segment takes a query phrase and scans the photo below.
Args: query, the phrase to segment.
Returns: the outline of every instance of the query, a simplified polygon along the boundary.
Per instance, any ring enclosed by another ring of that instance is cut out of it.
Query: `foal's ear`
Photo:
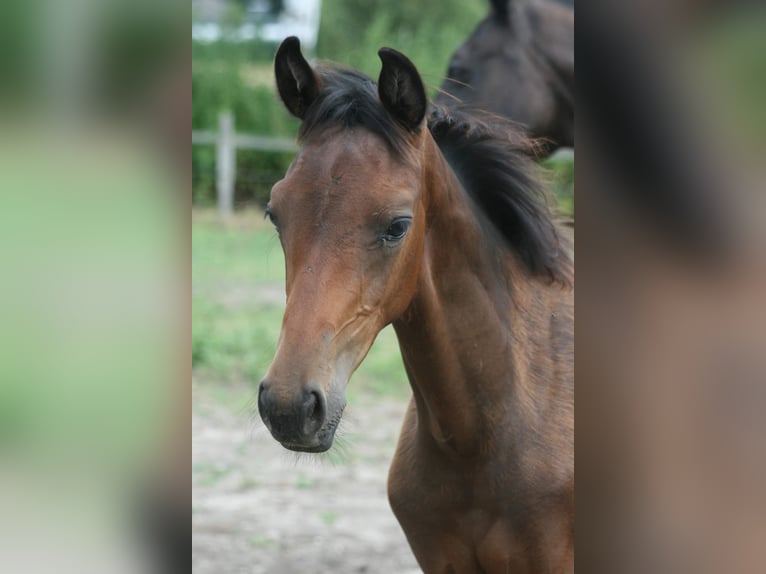
[[[290,113],[298,118],[303,119],[305,112],[318,95],[320,90],[320,80],[301,53],[299,38],[292,36],[285,39],[278,48],[275,58],[275,74],[278,91],[281,98]]]
[[[419,74],[413,63],[405,56],[399,52],[390,48],[382,48],[377,52],[382,62],[382,67],[378,82],[378,91],[380,99],[386,110],[403,126],[411,131],[416,131],[420,126],[425,116],[427,101],[424,87]]]

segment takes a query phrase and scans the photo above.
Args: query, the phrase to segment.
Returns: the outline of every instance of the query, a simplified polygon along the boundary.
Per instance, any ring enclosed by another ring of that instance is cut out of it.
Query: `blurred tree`
[[[392,37],[404,37],[411,36],[424,27],[447,28],[454,28],[456,24],[468,22],[469,29],[488,12],[488,2],[484,0],[420,0],[416,2],[391,2],[387,0],[324,0],[319,43],[320,49],[329,53],[349,45],[358,45],[364,38],[371,21],[383,15],[387,19]]]
[[[416,64],[428,83],[438,84],[438,78],[445,73],[447,62],[453,50],[462,43],[478,22],[488,11],[488,0],[420,0],[416,2],[391,2],[387,0],[324,0],[317,52],[319,57],[336,61],[359,69],[376,78],[379,68],[377,49],[383,46],[390,46],[408,55]]]

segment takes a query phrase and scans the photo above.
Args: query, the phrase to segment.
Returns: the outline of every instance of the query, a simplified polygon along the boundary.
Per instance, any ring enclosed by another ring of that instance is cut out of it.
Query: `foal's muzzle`
[[[282,400],[271,389],[271,382],[264,380],[259,386],[258,403],[259,413],[265,425],[277,441],[290,450],[305,452],[323,452],[331,447],[335,429],[324,429],[327,411],[326,400],[322,391],[315,388],[302,389],[288,401]]]

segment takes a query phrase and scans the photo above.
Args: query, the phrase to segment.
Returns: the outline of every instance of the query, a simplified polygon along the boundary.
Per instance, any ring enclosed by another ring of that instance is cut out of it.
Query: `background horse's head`
[[[320,452],[330,448],[345,405],[345,389],[350,376],[366,355],[379,331],[406,309],[415,290],[422,254],[425,213],[421,203],[422,171],[418,152],[424,141],[426,100],[423,84],[413,64],[405,56],[387,48],[378,52],[383,63],[378,85],[352,70],[312,68],[301,54],[298,39],[289,37],[280,47],[274,60],[278,91],[289,112],[303,120],[300,132],[301,149],[285,176],[272,190],[267,213],[278,230],[286,261],[286,308],[276,355],[259,389],[258,406],[264,423],[283,446],[296,451]]]
[[[446,77],[435,102],[450,105],[459,102],[509,118],[521,125],[531,137],[548,139],[548,152],[560,146],[573,146],[574,96],[574,18],[572,9],[554,0],[492,0],[489,15],[479,23],[472,35],[456,50],[450,61]]]

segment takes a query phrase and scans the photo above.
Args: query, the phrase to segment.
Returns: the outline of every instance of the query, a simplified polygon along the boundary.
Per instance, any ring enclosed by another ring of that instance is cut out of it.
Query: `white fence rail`
[[[297,151],[297,145],[292,139],[270,137],[257,135],[236,133],[233,115],[228,110],[219,114],[217,132],[207,131],[192,131],[192,145],[214,145],[216,149],[216,189],[218,209],[221,216],[226,219],[233,214],[234,200],[234,188],[236,173],[236,149],[246,149],[268,151]]]

